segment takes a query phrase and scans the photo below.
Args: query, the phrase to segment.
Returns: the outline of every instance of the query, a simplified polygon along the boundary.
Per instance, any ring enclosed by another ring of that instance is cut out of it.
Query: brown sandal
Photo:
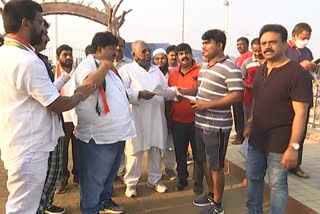
[[[309,179],[311,177],[309,175],[305,174],[301,168],[299,167],[292,173],[299,177],[306,179]]]

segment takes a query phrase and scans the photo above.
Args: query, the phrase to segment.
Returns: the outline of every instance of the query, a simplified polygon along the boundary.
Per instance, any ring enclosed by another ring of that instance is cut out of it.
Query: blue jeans
[[[110,202],[113,191],[113,186],[124,150],[124,141],[120,141],[112,144],[96,144],[92,138],[88,144],[78,139],[77,140],[78,163],[79,169],[80,193],[80,206],[82,214],[95,214],[99,213],[99,210],[103,210],[106,204]]]
[[[263,199],[264,185],[264,177],[268,168],[268,172],[269,186],[271,190],[270,203],[270,214],[283,214],[288,200],[288,188],[287,179],[288,171],[283,168],[281,164],[281,161],[283,154],[273,153],[268,153],[259,151],[254,148],[249,144],[248,147],[247,165],[247,169],[248,187],[247,185],[248,195],[247,206],[249,214],[262,214]]]

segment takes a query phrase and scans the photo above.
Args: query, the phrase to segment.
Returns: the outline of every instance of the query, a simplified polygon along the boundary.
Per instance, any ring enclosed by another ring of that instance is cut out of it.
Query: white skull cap
[[[161,53],[165,55],[167,55],[165,50],[163,48],[159,48],[153,51],[153,57],[158,54]]]

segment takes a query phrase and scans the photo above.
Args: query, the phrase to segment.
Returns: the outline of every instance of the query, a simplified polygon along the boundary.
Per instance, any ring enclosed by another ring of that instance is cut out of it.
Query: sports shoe
[[[44,214],[63,214],[65,213],[65,209],[64,208],[53,205],[52,206],[44,212],[46,213]]]
[[[125,195],[130,198],[131,197],[136,197],[137,195],[137,193],[136,186],[134,185],[130,186],[127,186],[126,188]]]
[[[173,169],[171,168],[165,168],[165,174],[169,179],[170,180],[177,180],[177,177]]]
[[[215,204],[211,205],[210,207],[206,208],[199,213],[201,214],[224,214],[224,209],[222,205],[220,206],[218,206]]]
[[[202,207],[206,206],[213,205],[214,201],[213,203],[213,198],[207,194],[202,197],[193,201],[193,204],[196,206]]]
[[[188,181],[186,180],[179,179],[179,181],[176,187],[175,188],[176,191],[181,191],[188,185]]]
[[[147,186],[150,188],[152,188],[156,191],[160,193],[162,193],[166,192],[168,188],[167,188],[165,184],[163,184],[160,180],[155,184],[153,185],[148,182],[147,181]]]
[[[110,200],[107,204],[106,204],[104,209],[99,211],[99,214],[120,214],[125,212],[125,208],[121,206],[116,203],[111,199]]]

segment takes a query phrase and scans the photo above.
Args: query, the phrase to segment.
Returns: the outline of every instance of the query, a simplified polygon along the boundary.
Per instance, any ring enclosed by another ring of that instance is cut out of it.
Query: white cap
[[[165,50],[163,48],[159,48],[153,51],[153,57],[158,54],[161,53],[165,55],[167,55]]]

